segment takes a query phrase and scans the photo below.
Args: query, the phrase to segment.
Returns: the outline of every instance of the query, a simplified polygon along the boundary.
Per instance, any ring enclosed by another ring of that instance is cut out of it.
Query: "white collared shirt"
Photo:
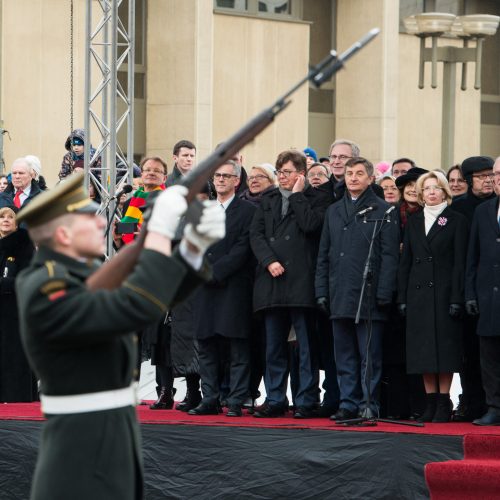
[[[223,209],[226,210],[235,197],[235,194],[233,194],[229,199],[223,202],[219,202]]]

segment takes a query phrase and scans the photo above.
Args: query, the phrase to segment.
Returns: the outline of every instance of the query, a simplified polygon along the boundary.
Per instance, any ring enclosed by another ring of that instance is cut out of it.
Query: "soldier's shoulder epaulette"
[[[64,265],[51,260],[48,260],[34,268],[32,267],[26,270],[21,277],[19,285],[24,291],[39,292],[51,298],[53,294],[58,293],[67,289],[69,276],[67,270]]]

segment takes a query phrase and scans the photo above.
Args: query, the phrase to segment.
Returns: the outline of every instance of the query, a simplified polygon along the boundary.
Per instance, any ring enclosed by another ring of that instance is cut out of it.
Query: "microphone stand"
[[[373,278],[373,273],[371,267],[371,261],[374,242],[377,235],[377,230],[381,231],[384,223],[390,222],[386,217],[389,213],[385,213],[382,219],[372,219],[366,220],[366,214],[362,223],[374,222],[374,225],[370,241],[368,253],[365,263],[362,280],[362,285],[359,299],[357,312],[354,323],[359,325],[361,310],[366,294],[367,314],[366,362],[365,373],[362,381],[366,395],[365,408],[359,418],[335,421],[337,425],[354,426],[376,426],[378,422],[417,427],[424,427],[423,423],[387,419],[381,418],[375,415],[371,408],[371,384],[372,366],[371,347],[372,327],[371,306]]]

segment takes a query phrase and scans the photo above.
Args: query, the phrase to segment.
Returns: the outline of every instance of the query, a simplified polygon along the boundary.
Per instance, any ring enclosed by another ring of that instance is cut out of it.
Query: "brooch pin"
[[[439,217],[437,223],[438,221],[438,225],[443,226],[445,226],[447,223],[447,218],[445,217]]]

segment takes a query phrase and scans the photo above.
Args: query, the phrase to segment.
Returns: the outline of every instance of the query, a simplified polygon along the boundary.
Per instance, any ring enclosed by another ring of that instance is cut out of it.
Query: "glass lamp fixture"
[[[452,14],[440,13],[433,12],[435,13],[424,13],[415,15],[418,28],[418,32],[422,34],[437,35],[448,32],[451,30],[452,25],[455,20],[456,16]]]
[[[461,16],[459,19],[463,29],[464,33],[470,36],[477,37],[491,36],[495,35],[499,25],[500,17],[492,15],[473,15]]]

